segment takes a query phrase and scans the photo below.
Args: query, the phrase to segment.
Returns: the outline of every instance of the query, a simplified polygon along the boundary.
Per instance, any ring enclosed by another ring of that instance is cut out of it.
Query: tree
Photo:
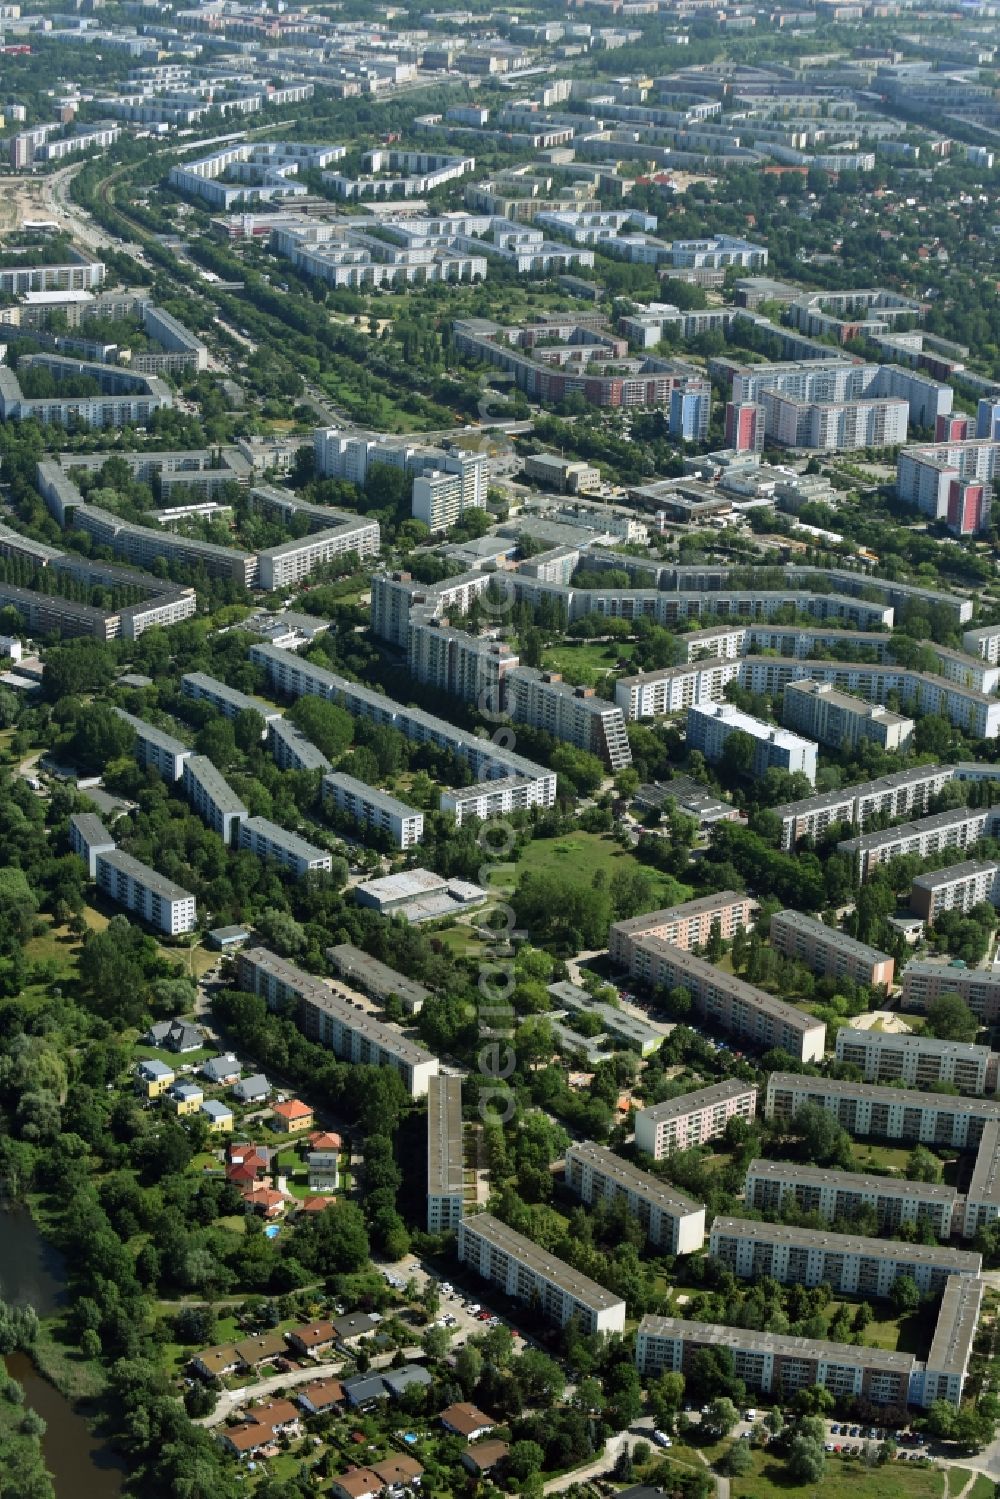
[[[433,1325],[425,1330],[421,1342],[421,1346],[428,1359],[435,1363],[441,1360],[447,1355],[451,1335],[448,1328],[437,1325]]]
[[[792,1480],[799,1484],[817,1484],[822,1480],[825,1469],[825,1454],[823,1444],[813,1438],[797,1433],[792,1439],[788,1452],[787,1471]]]
[[[730,1447],[721,1459],[720,1468],[727,1475],[731,1477],[741,1477],[746,1475],[754,1465],[749,1441],[737,1440]]]
[[[702,1418],[702,1428],[713,1436],[716,1441],[727,1437],[739,1419],[739,1413],[733,1401],[726,1396],[713,1398]]]
[[[544,1451],[538,1444],[528,1439],[513,1443],[504,1463],[507,1475],[521,1484],[541,1470],[544,1462]]]
[[[917,1144],[909,1156],[906,1165],[906,1177],[910,1180],[931,1183],[940,1183],[942,1174],[941,1162],[925,1145]]]
[[[724,745],[720,762],[720,769],[728,779],[747,779],[752,773],[756,748],[753,738],[742,730],[736,730],[728,735]]]
[[[649,1384],[648,1391],[649,1405],[657,1425],[661,1427],[669,1426],[684,1402],[685,1384],[684,1376],[679,1373],[669,1372],[661,1375]]]
[[[936,1038],[966,1042],[974,1041],[978,1033],[979,1023],[963,999],[957,993],[944,993],[929,1003],[926,1014],[926,1032]]]
[[[921,1300],[920,1291],[912,1277],[908,1275],[898,1275],[890,1287],[890,1297],[897,1315],[901,1317],[912,1313],[919,1307]]]
[[[233,731],[236,747],[246,754],[260,748],[265,729],[265,721],[261,713],[252,707],[239,710],[233,721]]]
[[[801,1141],[805,1158],[810,1162],[821,1166],[837,1164],[847,1166],[851,1161],[850,1138],[831,1112],[816,1104],[806,1104],[797,1111],[791,1123],[791,1130]]]
[[[308,694],[297,699],[290,709],[288,715],[296,726],[333,762],[339,759],[351,744],[354,732],[354,720],[348,712],[318,696]]]

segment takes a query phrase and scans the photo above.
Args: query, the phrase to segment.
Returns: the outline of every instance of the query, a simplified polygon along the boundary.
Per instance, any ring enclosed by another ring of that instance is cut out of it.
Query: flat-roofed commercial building
[[[614,923],[610,926],[608,948],[611,961],[627,968],[631,968],[638,945],[648,937],[657,937],[682,950],[704,945],[709,939],[716,922],[723,940],[731,939],[739,927],[750,927],[757,906],[749,896],[733,891],[723,891]]]
[[[894,959],[888,954],[861,942],[815,918],[794,910],[785,910],[772,916],[769,927],[769,939],[772,947],[787,958],[800,961],[813,971],[827,977],[848,977],[855,982],[872,986],[893,984]]]
[[[88,867],[88,874],[91,879],[96,879],[97,869],[97,855],[116,849],[115,841],[96,814],[79,813],[71,815],[69,822],[69,841],[72,851],[82,858]]]
[[[989,861],[970,860],[916,876],[911,883],[910,909],[931,926],[943,912],[955,909],[966,913],[981,902],[1000,906],[1000,864]]]
[[[912,719],[891,712],[881,704],[872,704],[839,690],[829,683],[805,680],[786,684],[783,695],[782,721],[785,726],[814,739],[820,744],[840,748],[845,742],[854,750],[862,740],[874,742],[887,752],[900,752],[909,747],[915,726]]]
[[[694,1355],[702,1349],[728,1348],[734,1359],[734,1374],[752,1390],[769,1394],[780,1390],[786,1400],[799,1389],[819,1385],[841,1398],[863,1398],[874,1404],[906,1409],[916,1361],[911,1354],[680,1319],[645,1315],[639,1325],[636,1346],[636,1364],[647,1381],[665,1372],[689,1372]]]
[[[330,771],[330,762],[320,749],[287,717],[275,717],[268,722],[268,745],[277,765],[284,770],[309,771]]]
[[[177,739],[120,708],[115,707],[114,712],[134,729],[136,737],[134,750],[136,758],[141,765],[155,768],[165,781],[174,782],[181,778],[185,761],[192,754],[192,750]]]
[[[744,1194],[748,1206],[764,1213],[780,1212],[786,1201],[793,1200],[804,1213],[816,1214],[827,1221],[855,1219],[865,1208],[874,1211],[880,1228],[896,1231],[900,1225],[926,1221],[942,1240],[959,1231],[962,1206],[954,1187],[812,1167],[793,1162],[754,1159],[748,1167]]]
[[[192,754],[185,759],[182,772],[183,789],[193,808],[210,829],[216,832],[228,846],[233,843],[242,820],[248,816],[248,809],[215,766],[206,756]]]
[[[193,930],[197,924],[196,900],[192,894],[131,856],[116,848],[96,855],[96,884],[109,898],[128,909],[162,933],[172,937]]]
[[[641,1019],[621,1007],[602,1003],[592,998],[587,991],[567,980],[546,986],[555,1006],[569,1011],[574,1016],[587,1015],[598,1018],[605,1035],[645,1057],[660,1049],[671,1027]],[[571,1019],[568,1023],[569,1030],[573,1031],[575,1022]]]
[[[943,1246],[910,1244],[799,1227],[720,1216],[714,1220],[710,1237],[710,1252],[740,1278],[758,1280],[767,1275],[782,1284],[813,1286],[828,1283],[835,1295],[889,1298],[896,1277],[910,1276],[923,1294],[939,1293],[952,1275],[980,1276],[982,1269],[982,1255]]]
[[[207,701],[219,712],[229,719],[235,719],[242,711],[251,710],[260,715],[264,723],[261,737],[265,738],[268,722],[282,716],[279,709],[261,699],[248,695],[202,672],[193,672],[182,675],[181,686],[184,695],[196,701]]]
[[[1000,1103],[983,1099],[936,1095],[893,1087],[826,1078],[809,1078],[789,1073],[773,1072],[768,1079],[764,1117],[778,1123],[788,1121],[805,1105],[814,1104],[831,1112],[844,1129],[854,1137],[871,1137],[970,1149],[977,1148],[986,1122],[1000,1118]]]
[[[686,727],[688,748],[701,750],[709,764],[721,761],[727,741],[735,733],[745,734],[754,742],[752,769],[755,776],[760,777],[771,767],[794,773],[802,772],[811,784],[815,784],[817,761],[817,747],[815,743],[785,729],[776,727],[741,711],[729,703],[717,704],[693,704],[688,710]]]
[[[430,994],[429,990],[415,980],[400,973],[356,946],[346,943],[327,948],[326,956],[342,980],[382,1003],[391,998],[397,998],[409,1015],[419,1013]]]
[[[576,1318],[584,1335],[602,1332],[624,1332],[626,1310],[624,1301],[489,1214],[484,1213],[462,1218],[458,1230],[458,1258],[512,1298],[536,1307],[541,1316],[561,1326]]]
[[[980,1095],[997,1094],[999,1056],[988,1047],[914,1034],[897,1034],[874,1030],[843,1027],[836,1035],[836,1061],[854,1065],[862,1070],[866,1083],[900,1082],[912,1088],[927,1089],[938,1083],[954,1085],[964,1092]]]
[[[656,937],[646,937],[636,944],[629,972],[651,986],[683,987],[690,993],[695,1013],[710,1026],[744,1039],[764,1050],[780,1048],[802,1061],[822,1061],[825,1049],[826,1026],[807,1014],[703,960]]]
[[[631,1216],[641,1224],[650,1243],[662,1252],[673,1254],[690,1254],[703,1248],[705,1233],[705,1207],[648,1172],[641,1170],[604,1147],[588,1141],[571,1144],[565,1155],[566,1185],[587,1204],[625,1202]]]
[[[238,839],[240,849],[251,851],[259,858],[273,860],[292,872],[298,880],[311,872],[330,872],[332,868],[332,857],[330,853],[313,845],[298,835],[265,818],[249,817],[240,821]]]
[[[388,1025],[373,1018],[327,984],[263,948],[242,949],[237,958],[237,971],[240,987],[264,996],[272,1009],[291,1000],[296,1004],[298,1025],[308,1037],[330,1047],[340,1059],[360,1064],[390,1066],[400,1074],[411,1098],[426,1095],[430,1077],[439,1073],[438,1059]]]
[[[635,1141],[637,1148],[658,1160],[674,1151],[699,1145],[722,1136],[731,1117],[751,1120],[755,1117],[758,1094],[757,1088],[738,1079],[728,1079],[637,1111],[635,1118]]]
[[[434,1234],[457,1228],[463,1215],[465,1199],[464,1176],[464,1139],[462,1113],[462,1079],[456,1076],[440,1074],[429,1079],[427,1125],[427,1232]]]
[[[873,831],[837,844],[838,852],[848,855],[856,863],[861,881],[868,878],[874,869],[896,858],[913,855],[922,858],[953,848],[970,848],[983,838],[994,836],[1000,817],[1000,809],[992,808],[973,809],[958,807],[904,825]]]
[[[956,963],[939,963],[923,960],[908,963],[902,974],[902,995],[901,1004],[903,1009],[923,1012],[933,1000],[943,994],[958,994],[967,1004],[975,1016],[985,1024],[995,1023],[1000,1017],[1000,971],[970,969]]]
[[[773,808],[782,825],[781,848],[788,850],[806,838],[820,839],[832,826],[840,823],[853,824],[863,830],[878,818],[894,819],[926,811],[930,803],[954,777],[955,767],[939,765],[927,767],[916,767],[876,779]]]
[[[349,774],[337,771],[324,775],[322,781],[322,799],[345,816],[362,825],[387,834],[397,848],[412,848],[422,840],[424,829],[423,814],[394,796],[370,786]]]

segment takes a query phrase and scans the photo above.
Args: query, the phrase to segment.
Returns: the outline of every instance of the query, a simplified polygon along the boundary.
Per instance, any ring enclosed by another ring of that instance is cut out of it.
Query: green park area
[[[578,643],[565,640],[544,650],[542,664],[545,670],[561,673],[565,679],[575,685],[596,686],[607,673],[615,669],[622,655],[621,643],[582,641]]]
[[[688,899],[691,893],[690,889],[640,863],[634,855],[606,835],[575,832],[569,835],[551,839],[536,838],[525,848],[517,866],[519,883],[526,873],[558,876],[580,884],[592,885],[595,874],[602,873],[609,883],[617,874],[633,871],[648,877],[654,890],[662,891],[670,901]]]
[[[821,1482],[813,1491],[824,1499],[949,1499],[945,1474],[939,1469],[899,1461],[890,1467],[867,1467],[862,1461],[846,1460],[834,1456],[828,1457]],[[730,1480],[731,1499],[786,1499],[791,1492],[803,1493],[801,1486],[791,1483],[783,1466],[761,1450],[754,1450],[752,1468],[745,1476]],[[986,1499],[984,1491],[977,1499]]]

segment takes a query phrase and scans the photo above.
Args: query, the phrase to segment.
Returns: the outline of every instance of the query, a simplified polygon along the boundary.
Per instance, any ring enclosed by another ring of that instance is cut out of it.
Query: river
[[[48,1424],[41,1444],[58,1499],[120,1499],[125,1471],[119,1457],[90,1430],[85,1419],[55,1387],[40,1375],[27,1353],[17,1352],[5,1358],[7,1371],[25,1388],[26,1401]],[[53,1316],[66,1301],[65,1266],[61,1255],[41,1236],[27,1211],[15,1205],[0,1209],[0,1298],[12,1304],[32,1304],[41,1317]]]

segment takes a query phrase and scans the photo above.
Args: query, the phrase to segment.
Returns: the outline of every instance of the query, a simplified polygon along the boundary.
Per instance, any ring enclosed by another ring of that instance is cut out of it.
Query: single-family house
[[[404,1453],[395,1453],[373,1464],[371,1470],[382,1483],[383,1491],[391,1491],[406,1487],[419,1487],[424,1470],[421,1464],[413,1457]]]
[[[335,1476],[331,1482],[330,1492],[337,1499],[375,1499],[382,1491],[381,1480],[368,1468],[354,1468],[341,1475]]]
[[[251,1369],[255,1369],[278,1358],[287,1357],[289,1351],[283,1333],[273,1331],[244,1339],[234,1345],[242,1366]]]
[[[369,1407],[378,1401],[388,1399],[388,1393],[381,1375],[377,1374],[353,1376],[342,1382],[348,1405],[356,1409],[363,1409]]]
[[[179,1054],[183,1054],[200,1049],[204,1043],[204,1031],[197,1025],[178,1019],[173,1019],[152,1025],[143,1037],[144,1044],[160,1047]]]
[[[298,1389],[297,1400],[308,1414],[322,1414],[337,1410],[342,1406],[344,1399],[343,1383],[333,1378],[320,1378]]]
[[[339,1188],[339,1151],[320,1151],[312,1150],[307,1153],[306,1160],[308,1171],[308,1185],[311,1192],[333,1192]]]
[[[209,1083],[216,1085],[229,1086],[239,1081],[241,1070],[237,1057],[231,1053],[227,1053],[209,1059],[200,1067],[200,1073]]]
[[[285,1133],[298,1133],[312,1128],[314,1121],[314,1110],[297,1098],[273,1105],[271,1126],[275,1131]]]
[[[247,1210],[257,1212],[267,1219],[272,1220],[279,1217],[284,1213],[288,1201],[282,1193],[258,1183],[254,1183],[243,1190],[242,1197]]]
[[[272,1399],[261,1405],[247,1410],[247,1418],[255,1424],[268,1427],[273,1432],[293,1431],[299,1427],[301,1422],[301,1413],[293,1403],[286,1399]]]
[[[401,1368],[393,1370],[386,1370],[383,1375],[384,1384],[392,1397],[398,1399],[410,1388],[426,1388],[432,1386],[433,1379],[424,1367],[414,1364],[407,1364]]]
[[[308,1135],[308,1151],[341,1151],[343,1144],[341,1136],[337,1133],[332,1131],[314,1130]]]
[[[160,1098],[175,1081],[175,1073],[168,1065],[157,1059],[150,1059],[139,1062],[136,1074],[136,1089],[139,1094],[150,1100]]]
[[[170,1105],[178,1116],[184,1116],[197,1112],[204,1100],[204,1095],[200,1086],[189,1081],[179,1080],[173,1084],[168,1091],[167,1098]]]
[[[223,1444],[242,1458],[254,1455],[271,1445],[276,1436],[284,1432],[295,1434],[300,1430],[301,1416],[296,1407],[288,1400],[275,1400],[247,1411],[247,1421],[240,1425],[221,1429],[219,1436]]]
[[[217,1133],[231,1131],[234,1123],[233,1111],[226,1105],[216,1099],[211,1099],[202,1101],[200,1111],[208,1121],[210,1132]]]
[[[233,1089],[234,1096],[240,1103],[249,1104],[263,1102],[270,1096],[271,1086],[263,1073],[256,1073],[236,1083]]]
[[[365,1312],[356,1311],[334,1318],[332,1325],[337,1345],[345,1350],[352,1350],[364,1339],[373,1335],[378,1327],[378,1321]]]
[[[470,1402],[456,1402],[440,1413],[440,1421],[447,1431],[462,1437],[469,1442],[477,1442],[490,1433],[498,1424],[496,1420]]]
[[[202,1350],[192,1358],[191,1365],[195,1372],[205,1379],[221,1378],[238,1370],[240,1366],[240,1359],[236,1347],[232,1344],[212,1346]]]
[[[314,1196],[300,1200],[298,1211],[302,1213],[322,1213],[337,1200],[328,1196]]]
[[[253,1423],[246,1423],[236,1426],[219,1428],[218,1438],[222,1445],[241,1459],[254,1457],[274,1441],[274,1434],[269,1427]]]
[[[470,1445],[461,1455],[461,1463],[474,1477],[478,1478],[488,1475],[506,1458],[509,1452],[509,1445],[502,1440],[488,1439]]]
[[[333,1348],[337,1336],[333,1323],[327,1319],[297,1326],[288,1332],[288,1340],[293,1349],[302,1355],[317,1354],[327,1352]]]

